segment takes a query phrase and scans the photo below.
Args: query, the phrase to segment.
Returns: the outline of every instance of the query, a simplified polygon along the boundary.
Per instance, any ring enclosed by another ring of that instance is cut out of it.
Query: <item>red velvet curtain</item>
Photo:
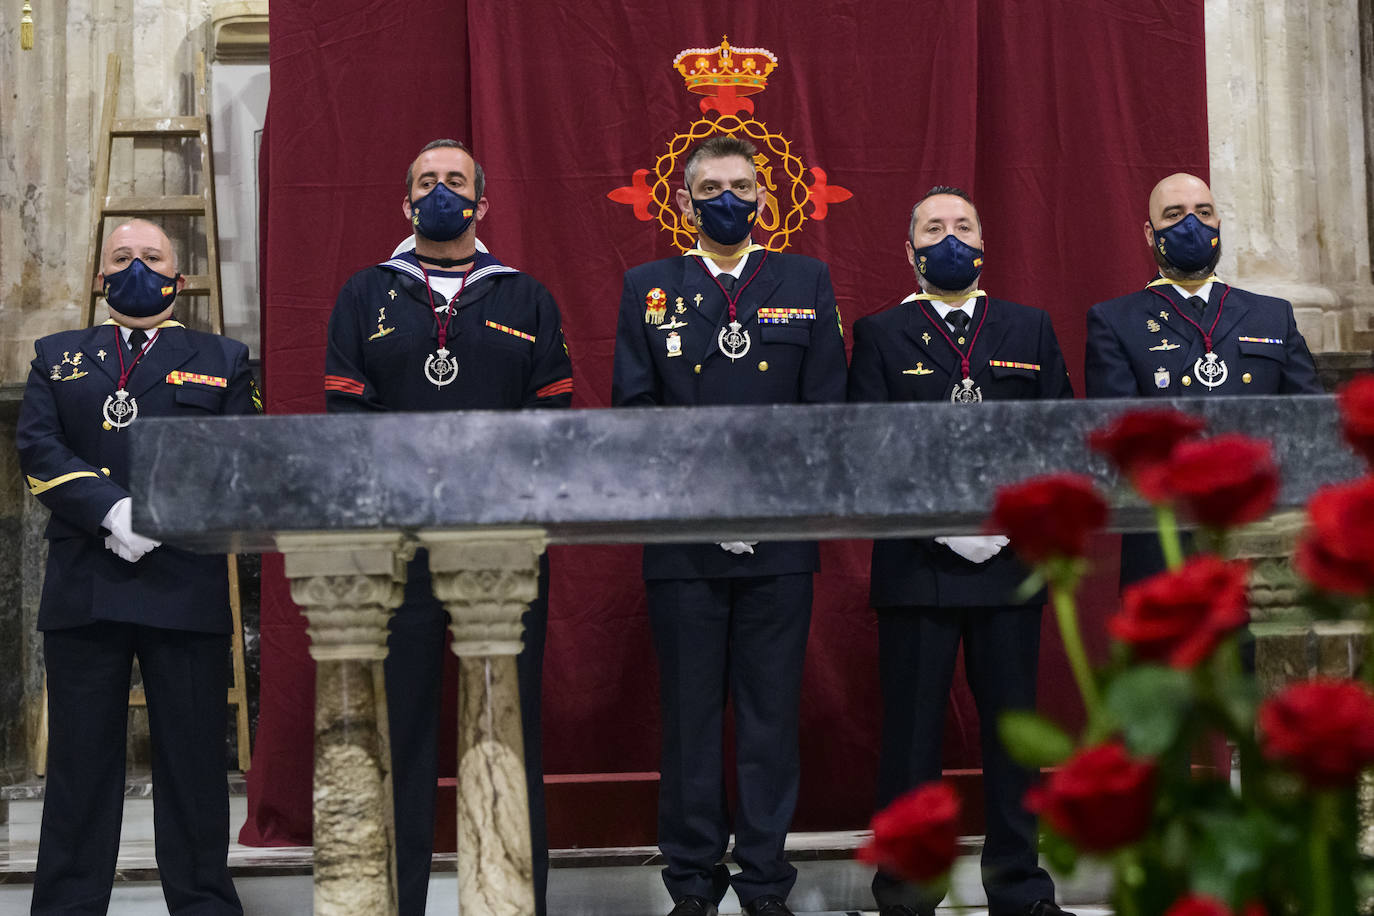
[[[718,45],[724,33],[735,48],[766,47],[779,65],[739,118],[765,125],[784,211],[795,193],[783,142],[811,195],[788,249],[828,261],[845,321],[889,307],[914,287],[902,245],[912,202],[930,185],[955,183],[971,191],[982,215],[988,263],[981,286],[995,295],[1048,309],[1080,390],[1084,312],[1092,303],[1140,286],[1152,273],[1141,230],[1148,190],[1165,173],[1208,169],[1202,0],[895,0],[740,3],[521,4],[478,0],[414,0],[408,3],[275,1],[271,21],[272,95],[265,157],[263,353],[270,413],[320,411],[325,327],[335,294],[347,275],[386,256],[408,229],[400,213],[405,168],[422,144],[441,135],[470,140],[487,171],[490,210],[478,233],[498,256],[545,282],[561,305],[575,369],[575,408],[607,407],[618,290],[626,267],[676,252],[647,195],[660,156],[704,114],[672,64],[679,51]],[[627,773],[657,769],[657,689],[635,547],[553,548],[553,585],[545,683],[545,761],[548,774]],[[805,678],[802,793],[797,828],[859,827],[870,813],[878,731],[875,624],[867,605],[867,542],[824,544]],[[262,704],[244,843],[303,843],[309,839],[313,674],[301,617],[289,600],[278,557],[264,563]],[[1072,720],[1078,704],[1053,624],[1047,614],[1041,676],[1042,708]],[[976,712],[961,684],[953,694],[945,754],[952,769],[978,766]],[[1088,593],[1089,627],[1101,647],[1100,622],[1114,594],[1113,540],[1104,538]],[[958,443],[929,443],[948,452],[956,464]]]

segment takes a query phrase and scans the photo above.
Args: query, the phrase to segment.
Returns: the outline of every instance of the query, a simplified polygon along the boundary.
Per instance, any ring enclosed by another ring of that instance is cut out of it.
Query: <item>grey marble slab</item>
[[[312,416],[140,420],[132,429],[136,529],[167,542],[201,549],[272,550],[275,531],[543,527],[555,543],[597,543],[806,537],[833,538],[973,532],[982,528],[996,488],[1041,473],[1070,469],[1094,475],[1110,493],[1115,529],[1132,530],[1150,526],[1148,509],[1117,485],[1105,461],[1086,450],[1085,434],[1142,401],[989,402],[967,407],[945,404],[838,405]],[[1358,476],[1364,467],[1341,441],[1334,397],[1201,398],[1172,404],[1207,417],[1211,432],[1240,431],[1272,439],[1284,477],[1279,507],[1298,507],[1319,485]]]

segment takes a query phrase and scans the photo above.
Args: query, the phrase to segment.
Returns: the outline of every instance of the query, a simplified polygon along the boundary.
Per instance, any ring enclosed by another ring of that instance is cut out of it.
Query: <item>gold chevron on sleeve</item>
[[[31,476],[26,477],[30,491],[34,496],[76,479],[88,477],[95,478],[99,476],[94,471],[75,471],[60,476],[48,481],[43,481]]]

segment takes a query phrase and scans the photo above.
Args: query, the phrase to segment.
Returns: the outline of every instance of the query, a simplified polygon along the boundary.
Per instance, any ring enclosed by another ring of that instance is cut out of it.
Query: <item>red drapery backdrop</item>
[[[270,413],[321,411],[325,328],[335,293],[350,273],[384,258],[408,228],[401,215],[404,170],[422,144],[442,135],[470,141],[487,172],[491,208],[478,233],[499,257],[541,279],[560,302],[575,369],[575,408],[607,407],[619,287],[626,267],[675,252],[670,235],[629,206],[635,169],[653,169],[674,136],[704,116],[672,63],[681,50],[719,44],[768,48],[779,60],[751,114],[806,164],[805,183],[840,188],[823,208],[810,202],[789,247],[829,262],[845,322],[890,306],[915,286],[902,246],[911,204],[933,184],[957,184],[971,191],[982,215],[988,263],[982,288],[1050,311],[1079,390],[1086,308],[1144,283],[1152,269],[1141,231],[1149,188],[1172,170],[1206,174],[1207,151],[1202,1],[1122,0],[917,0],[736,3],[519,4],[482,0],[411,0],[407,3],[275,1],[271,19],[272,93],[263,167],[264,308],[262,352]],[[657,768],[657,689],[635,547],[555,548],[544,704],[545,763],[550,776],[650,772]],[[825,543],[805,676],[801,829],[860,827],[871,812],[879,719],[874,618],[866,606],[868,542]],[[314,676],[302,619],[288,597],[278,556],[264,561],[261,711],[242,840],[253,845],[309,841]],[[1053,623],[1046,615],[1040,705],[1065,719],[1076,715],[1077,701]],[[953,695],[944,756],[952,769],[978,766],[976,712],[961,682]],[[1114,594],[1114,539],[1103,539],[1088,601],[1089,630],[1097,634]],[[550,810],[553,843],[582,842],[577,832]],[[930,443],[956,461],[957,443]]]

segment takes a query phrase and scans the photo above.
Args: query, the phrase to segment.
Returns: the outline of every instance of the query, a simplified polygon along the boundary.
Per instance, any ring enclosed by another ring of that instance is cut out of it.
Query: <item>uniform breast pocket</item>
[[[801,365],[811,341],[810,327],[806,326],[765,324],[758,328],[760,362],[759,369],[771,373],[780,373],[779,378],[797,377],[801,370]]]
[[[1283,344],[1246,341],[1239,341],[1238,346],[1242,355],[1240,371],[1241,393],[1269,393],[1277,391],[1280,385],[1283,371],[1287,361],[1287,356]],[[1238,374],[1232,369],[1232,375]]]
[[[519,329],[512,328],[508,330],[503,328],[494,328],[489,325],[482,328],[480,338],[484,347],[493,347],[504,351],[523,356],[528,356],[532,353],[534,345],[534,336]]]
[[[1038,391],[1040,370],[1010,366],[990,366],[997,397],[1003,398],[1034,397]]]
[[[174,396],[177,407],[193,408],[215,413],[221,413],[223,409],[224,395],[224,389],[191,386],[182,386],[177,389]]]

